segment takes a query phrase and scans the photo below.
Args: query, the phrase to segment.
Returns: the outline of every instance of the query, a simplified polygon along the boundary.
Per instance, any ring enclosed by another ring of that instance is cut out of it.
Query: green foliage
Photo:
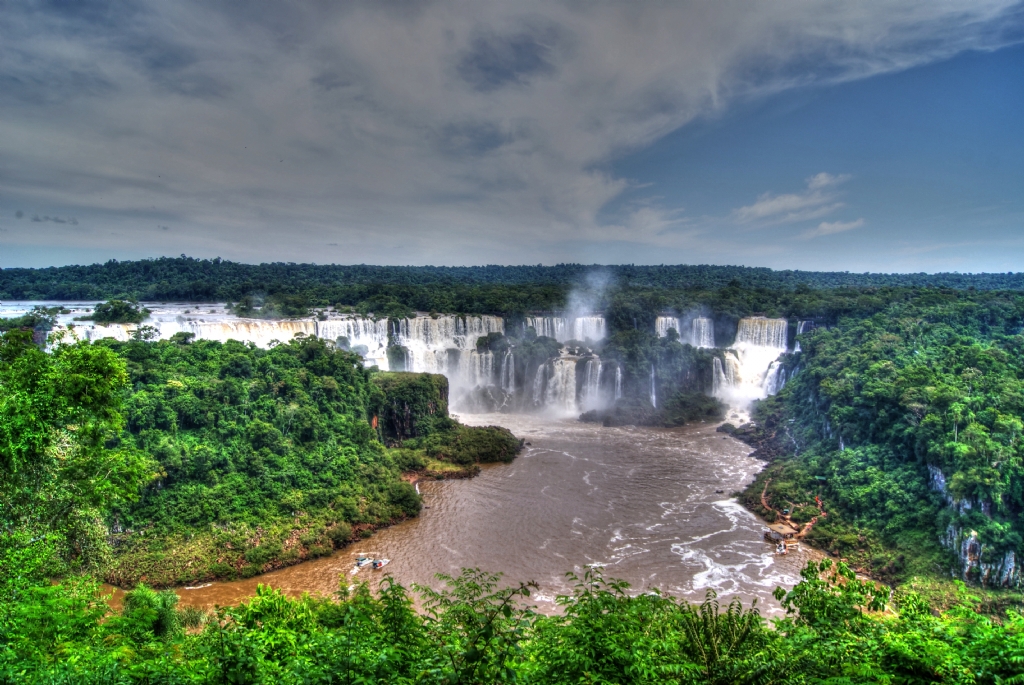
[[[945,573],[954,564],[938,544],[950,531],[977,531],[983,563],[999,563],[1007,552],[1024,554],[1024,443],[1021,439],[1024,410],[1024,338],[1019,334],[1024,320],[1024,299],[1014,295],[933,292],[887,306],[885,311],[867,318],[846,318],[830,329],[818,329],[803,337],[801,354],[788,363],[801,369],[780,395],[760,404],[755,415],[763,433],[788,460],[773,471],[769,495],[779,505],[795,508],[798,518],[809,519],[815,495],[823,497],[830,516],[818,522],[809,540],[844,555],[857,550],[858,563],[885,578],[913,572]],[[976,564],[968,577],[996,584],[999,579],[980,577]]]
[[[130,637],[135,641],[143,641],[150,637],[167,640],[180,635],[182,628],[182,621],[176,609],[179,598],[172,590],[156,591],[142,584],[125,595],[119,625],[119,632]]]
[[[484,427],[472,427],[458,426],[453,430],[442,433],[435,433],[424,438],[405,441],[402,447],[421,450],[431,458],[464,466],[481,463],[500,462],[511,462],[520,450],[522,443],[506,428],[494,426]]]
[[[115,352],[126,361],[133,389],[125,402],[125,443],[153,455],[159,463],[160,478],[144,490],[138,503],[117,509],[111,521],[119,528],[117,557],[106,573],[109,580],[128,585],[143,579],[161,586],[219,576],[252,575],[273,567],[322,554],[348,542],[352,524],[380,525],[418,513],[419,501],[400,481],[400,469],[379,442],[370,422],[372,404],[387,401],[357,355],[336,349],[315,338],[302,338],[264,350],[234,342],[102,342],[95,347]]]
[[[123,362],[108,350],[83,343],[70,344],[57,337],[52,353],[46,354],[33,344],[30,332],[11,331],[0,336],[0,567],[11,570],[0,575],[0,590],[76,567],[94,567],[103,561],[108,551],[101,519],[110,507],[126,504],[136,498],[139,487],[153,476],[153,464],[144,454],[130,446],[118,446],[115,441],[124,424],[119,411],[127,377]]]
[[[378,390],[373,396],[372,412],[378,417],[378,427],[386,445],[394,445],[409,439],[452,430],[456,423],[448,417],[448,379],[441,375],[421,373],[391,372],[382,372],[374,375],[372,379],[373,386]]]
[[[1024,274],[924,274],[860,274],[844,272],[775,271],[765,268],[698,265],[649,266],[626,265],[610,266],[563,264],[548,267],[524,266],[432,267],[271,263],[248,265],[217,259],[165,258],[40,269],[14,268],[0,270],[0,299],[81,300],[130,297],[137,300],[158,301],[236,302],[260,292],[269,297],[280,294],[301,296],[307,305],[371,303],[371,310],[381,314],[389,302],[398,302],[417,310],[477,313],[521,311],[525,309],[550,310],[559,307],[568,288],[584,282],[589,274],[600,271],[620,287],[694,291],[733,290],[806,292],[815,289],[906,287],[1005,289],[1024,289]]]
[[[119,323],[123,324],[140,323],[149,315],[149,310],[143,308],[136,302],[114,299],[96,305],[91,315],[81,318],[85,320],[92,320],[99,324]]]
[[[56,322],[56,315],[60,313],[70,313],[70,310],[54,307],[34,306],[30,312],[19,317],[0,319],[0,333],[12,330],[23,329],[37,331],[45,333],[53,328]]]
[[[440,575],[442,589],[418,588],[424,613],[417,613],[406,589],[387,577],[376,596],[364,584],[340,591],[335,599],[307,596],[291,600],[278,591],[260,585],[253,597],[236,607],[219,608],[213,616],[190,608],[177,609],[175,595],[140,587],[127,595],[120,613],[111,612],[98,595],[96,584],[80,581],[31,587],[17,598],[0,600],[0,683],[362,683],[531,683],[542,685],[573,683],[697,684],[702,683],[948,683],[986,685],[1021,683],[1024,670],[1024,617],[1011,611],[996,620],[975,613],[972,597],[964,589],[947,611],[935,616],[915,592],[900,592],[879,612],[888,593],[854,578],[847,568],[827,563],[808,565],[794,590],[777,592],[789,614],[769,626],[757,611],[734,601],[723,610],[713,592],[698,606],[653,592],[633,595],[625,582],[604,579],[600,569],[588,569],[577,581],[572,595],[556,598],[564,610],[556,616],[539,616],[529,604],[537,584],[499,586],[500,576],[469,568],[455,577]]]

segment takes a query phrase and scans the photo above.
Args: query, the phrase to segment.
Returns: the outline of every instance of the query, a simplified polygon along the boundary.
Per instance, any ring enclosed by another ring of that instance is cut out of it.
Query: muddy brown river
[[[555,611],[555,596],[572,591],[564,572],[581,571],[588,565],[603,565],[606,576],[627,580],[635,593],[654,589],[700,601],[710,587],[722,597],[740,597],[746,604],[756,596],[764,614],[779,613],[778,603],[770,596],[774,587],[795,585],[800,568],[819,553],[806,548],[782,557],[762,538],[764,523],[728,496],[744,486],[762,466],[745,444],[715,432],[712,424],[666,429],[631,427],[612,428],[529,415],[464,415],[459,418],[471,425],[503,425],[530,443],[513,463],[485,466],[478,477],[468,480],[420,482],[425,507],[420,517],[380,531],[375,536],[326,557],[249,579],[178,590],[184,604],[204,606],[235,604],[253,593],[260,582],[297,596],[304,592],[328,594],[359,579],[376,583],[386,572],[406,586],[416,583],[438,587],[435,572],[457,574],[463,566],[503,572],[506,582],[535,580],[541,588],[533,597],[540,611]],[[381,572],[366,567],[352,575],[357,552],[391,560]]]

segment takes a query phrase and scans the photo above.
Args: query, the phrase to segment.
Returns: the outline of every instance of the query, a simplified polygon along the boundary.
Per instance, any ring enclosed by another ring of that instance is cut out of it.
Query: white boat
[[[388,559],[379,559],[373,561],[372,569],[378,570],[389,563],[391,561]]]

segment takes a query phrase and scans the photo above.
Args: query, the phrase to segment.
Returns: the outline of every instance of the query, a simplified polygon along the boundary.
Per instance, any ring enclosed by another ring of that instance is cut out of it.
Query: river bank
[[[779,610],[770,593],[778,586],[792,587],[807,560],[821,556],[805,548],[783,558],[762,537],[765,524],[728,495],[744,486],[764,463],[749,457],[747,445],[716,432],[714,423],[666,429],[628,427],[606,428],[569,420],[551,421],[533,415],[464,415],[462,422],[488,426],[499,421],[529,443],[513,463],[483,465],[478,476],[468,480],[417,480],[426,507],[419,517],[397,523],[330,555],[253,577],[177,589],[183,604],[205,608],[236,603],[253,594],[259,583],[275,587],[294,597],[307,592],[331,596],[341,585],[365,580],[375,585],[386,573],[404,585],[440,586],[435,573],[458,573],[464,566],[504,572],[507,583],[534,580],[542,586],[532,599],[543,612],[556,612],[555,596],[572,591],[564,572],[581,571],[589,565],[603,565],[607,576],[626,579],[637,593],[654,589],[699,601],[708,589],[749,602],[756,598],[768,614]],[[364,568],[352,575],[358,553],[392,560],[382,572]]]

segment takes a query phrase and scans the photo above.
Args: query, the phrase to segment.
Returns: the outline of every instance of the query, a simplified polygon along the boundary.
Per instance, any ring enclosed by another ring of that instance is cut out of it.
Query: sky
[[[0,267],[43,266],[184,254],[244,261],[403,264],[705,263],[848,271],[1023,271],[1024,256],[1024,2],[1017,0],[902,0],[535,1],[382,0],[366,1],[9,0],[0,4]]]

